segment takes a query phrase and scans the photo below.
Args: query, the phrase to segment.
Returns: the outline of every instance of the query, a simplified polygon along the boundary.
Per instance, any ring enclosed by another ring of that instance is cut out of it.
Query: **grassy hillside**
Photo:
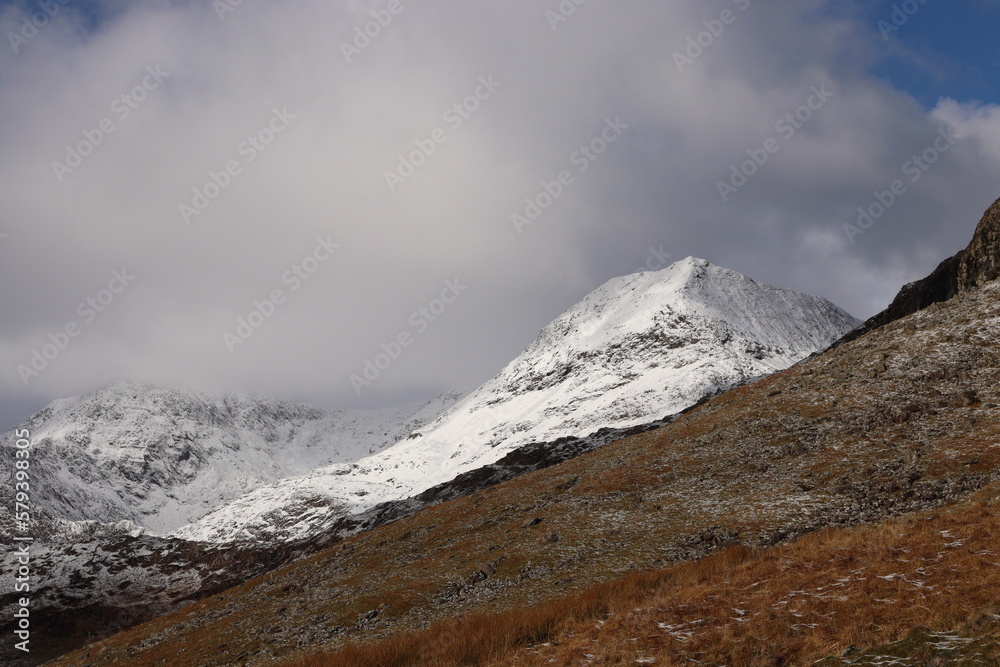
[[[832,653],[845,656],[823,660],[820,665],[934,664],[934,660],[968,660],[967,664],[999,664],[1000,656],[1000,484],[994,484],[959,505],[865,527],[820,530],[788,545],[755,550],[737,545],[703,559],[652,572],[631,575],[534,608],[448,621],[426,630],[371,644],[352,645],[337,653],[289,661],[288,667],[455,665],[708,664],[768,665],[813,663]]]

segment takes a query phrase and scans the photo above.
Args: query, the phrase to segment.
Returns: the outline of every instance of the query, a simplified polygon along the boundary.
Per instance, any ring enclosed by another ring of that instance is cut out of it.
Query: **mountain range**
[[[57,401],[25,423],[35,442],[37,533],[48,545],[39,545],[40,609],[73,638],[82,632],[79,609],[113,618],[102,631],[86,625],[88,636],[132,625],[319,550],[359,532],[370,531],[428,507],[585,454],[629,434],[657,428],[709,398],[785,369],[834,343],[861,323],[828,301],[763,284],[700,259],[688,258],[658,272],[646,272],[610,280],[549,324],[521,355],[467,397],[449,394],[423,404],[373,412],[331,411],[259,398],[210,396],[123,382],[84,396]],[[79,592],[67,599],[67,587]]]
[[[420,404],[379,411],[325,411],[309,406],[249,397],[219,397],[121,381],[88,395],[55,401],[19,427],[28,430],[32,438],[33,505],[37,510],[63,521],[62,529],[73,531],[69,522],[119,523],[130,531],[168,532],[199,518],[210,510],[269,483],[331,464],[353,461],[386,448],[428,422],[459,397],[450,393]],[[3,447],[13,447],[15,431],[8,432],[1,441]]]
[[[670,418],[625,433],[573,457],[400,514],[334,539],[316,553],[53,661],[53,665],[184,664],[401,665],[691,664],[994,664],[1000,653],[1000,610],[993,592],[1000,581],[993,531],[1000,515],[1000,335],[1000,282],[1000,201],[986,213],[969,247],[927,279],[905,286],[896,302],[856,334],[832,334],[831,346],[790,367],[701,400]],[[502,457],[512,464],[534,445],[527,445]],[[447,423],[450,410],[425,428]]]

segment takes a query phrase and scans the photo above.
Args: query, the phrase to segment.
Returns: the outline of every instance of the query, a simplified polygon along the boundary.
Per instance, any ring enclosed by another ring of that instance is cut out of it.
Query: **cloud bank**
[[[5,41],[0,59],[0,172],[5,192],[0,234],[0,424],[7,428],[54,398],[84,392],[120,378],[217,391],[248,391],[335,406],[375,407],[483,382],[530,343],[540,328],[606,279],[694,254],[772,284],[824,296],[863,318],[885,306],[901,284],[921,276],[966,243],[982,211],[995,199],[1000,167],[1000,112],[996,106],[946,99],[930,110],[871,74],[883,56],[883,37],[856,5],[815,0],[776,6],[749,0],[609,3],[605,0],[485,3],[410,0],[256,3],[135,2],[60,8],[31,35],[32,13],[11,5],[0,14]],[[387,346],[395,356],[368,386],[352,383]],[[860,214],[880,202],[886,211],[862,229]]]

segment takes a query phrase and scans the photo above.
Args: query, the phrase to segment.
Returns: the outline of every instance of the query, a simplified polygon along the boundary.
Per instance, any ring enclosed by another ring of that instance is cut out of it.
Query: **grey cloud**
[[[879,55],[872,27],[820,0],[779,7],[753,2],[742,12],[734,2],[587,2],[553,31],[544,12],[559,3],[409,3],[348,65],[340,46],[386,2],[244,3],[220,21],[209,4],[126,3],[95,34],[57,25],[43,32],[20,53],[0,55],[0,175],[6,187],[0,254],[0,386],[6,427],[55,397],[76,394],[121,377],[217,390],[247,390],[334,406],[377,406],[457,387],[470,388],[499,370],[552,318],[608,278],[635,270],[660,245],[677,258],[695,254],[768,282],[825,296],[864,318],[888,302],[902,282],[919,277],[966,242],[980,214],[997,195],[997,113],[946,102],[931,112],[866,73]],[[926,148],[945,122],[961,127],[963,139],[852,246],[842,227],[895,179],[910,156]],[[470,288],[359,398],[348,381],[385,342],[412,328],[411,314],[431,302],[448,278],[461,278]],[[138,277],[26,388],[15,369],[108,283],[111,271],[125,266]],[[775,131],[775,123],[823,83],[836,93],[728,202],[721,201],[715,184]],[[509,218],[571,163],[571,156],[617,115],[631,126],[521,235]],[[232,355],[222,336],[276,288],[288,300]],[[678,72],[673,55],[727,7],[737,18],[683,73]],[[78,168],[58,182],[51,165],[106,118],[116,127]],[[384,174],[440,127],[448,138],[393,194]],[[342,248],[294,293],[282,277],[328,235]],[[503,85],[454,130],[443,114],[475,91],[479,77],[491,75]],[[112,105],[158,64],[170,75],[123,119]],[[178,205],[192,202],[232,161],[240,168],[209,206],[186,225]],[[240,150],[267,127],[276,107],[296,116],[263,151]],[[17,19],[10,10],[3,15],[4,34]]]

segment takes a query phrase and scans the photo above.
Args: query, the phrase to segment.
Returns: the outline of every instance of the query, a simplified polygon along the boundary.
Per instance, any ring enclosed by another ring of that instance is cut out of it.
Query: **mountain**
[[[635,664],[810,664],[829,655],[857,656],[907,636],[916,624],[932,626],[937,651],[964,644],[965,635],[951,635],[962,623],[994,634],[1000,565],[995,545],[1000,490],[1000,281],[969,289],[791,368],[721,394],[655,430],[625,437],[582,456],[434,506],[346,539],[328,550],[58,660],[53,665],[164,664],[182,647],[188,664],[475,664],[581,664],[591,660]],[[856,664],[952,664],[910,649],[914,659],[867,661]],[[966,664],[995,664],[971,647]],[[683,564],[719,551],[717,559]]]
[[[120,531],[166,533],[202,516],[215,507],[282,478],[304,474],[320,466],[354,461],[384,449],[423,425],[459,397],[451,394],[404,408],[373,411],[326,411],[305,405],[247,397],[221,397],[126,382],[121,382],[84,396],[56,401],[20,426],[30,431],[32,443],[32,504],[37,514],[59,524],[55,529],[68,534],[95,531],[94,522],[119,525]],[[14,430],[0,439],[0,448],[13,447]]]
[[[554,467],[628,437],[653,431],[709,396],[788,365],[831,342],[857,322],[828,302],[763,285],[702,260],[688,259],[664,271],[614,279],[552,323],[520,357],[471,396],[437,419],[445,398],[408,420],[407,410],[371,414],[327,413],[312,408],[257,399],[201,396],[141,385],[119,384],[91,395],[58,402],[28,422],[48,473],[36,507],[32,617],[46,650],[16,664],[35,664],[100,637],[139,624],[318,553],[355,535],[388,526],[439,504],[485,492],[496,485]],[[217,509],[201,525],[220,521],[213,543],[186,527],[164,537],[144,533],[143,525],[162,531],[168,517],[181,517],[188,499],[208,499],[207,508],[234,490],[241,475],[257,480],[286,474],[292,465],[313,466],[325,456],[339,463],[259,489]],[[0,596],[0,611],[12,613],[19,601],[14,594]],[[393,439],[399,441],[390,457],[378,450]],[[95,516],[118,524],[78,520]]]
[[[604,428],[625,428],[653,422],[685,410],[703,398],[787,367],[824,348],[858,325],[858,321],[826,300],[761,284],[741,274],[689,257],[659,272],[646,272],[610,280],[546,327],[526,350],[497,375],[437,418],[393,447],[353,462],[324,467],[304,476],[263,487],[172,533],[177,538],[200,541],[284,541],[304,539],[331,526],[338,517],[363,512],[385,502],[402,499],[494,462],[524,445],[588,436]]]
[[[31,656],[22,656],[9,644],[0,646],[0,664],[32,667],[87,643],[152,619],[244,583],[253,578],[321,552],[352,535],[392,523],[432,505],[468,495],[522,475],[575,458],[621,438],[657,427],[653,424],[621,430],[607,428],[587,439],[565,438],[558,442],[522,447],[493,464],[462,475],[408,499],[380,505],[367,512],[342,519],[322,533],[306,540],[281,544],[218,544],[186,541],[146,534],[142,529],[130,530],[136,524],[100,524],[39,517],[31,550],[32,586],[31,618],[39,644],[33,644]],[[0,593],[0,618],[13,619],[21,598],[10,579],[7,593]],[[0,571],[13,572],[19,567],[17,550],[11,549],[1,557]],[[0,620],[0,633],[11,629]]]
[[[331,548],[283,564],[263,576],[54,661],[52,665],[155,664],[399,664],[466,664],[491,654],[497,664],[622,660],[639,663],[733,662],[760,665],[803,663],[841,653],[823,664],[938,664],[959,656],[975,661],[997,655],[995,591],[1000,570],[990,540],[1000,501],[1000,335],[1000,283],[989,278],[1000,216],[988,214],[957,266],[978,267],[955,279],[962,287],[949,298],[908,286],[915,308],[796,365],[701,402],[669,420],[601,435],[611,442],[590,443],[564,437],[556,446],[535,442],[407,500],[375,506],[365,529],[341,538],[334,528],[320,536]],[[62,642],[49,657],[111,628],[148,620],[148,616],[110,624],[99,620],[136,602],[105,595],[106,608],[36,625],[41,639]],[[107,577],[92,557],[49,593],[67,606]],[[206,574],[226,577],[225,557],[244,562],[243,547],[166,541],[180,552],[193,546],[213,554]],[[139,578],[128,589],[134,599],[173,585]],[[130,539],[149,564],[165,553],[141,536]],[[202,598],[217,582],[172,603]],[[1,600],[5,611],[17,604],[10,593]],[[436,502],[404,509],[413,499]],[[560,461],[560,448],[579,454]]]
[[[963,290],[971,289],[991,282],[1000,277],[1000,198],[986,212],[976,229],[973,239],[964,252],[958,272],[959,287]]]

